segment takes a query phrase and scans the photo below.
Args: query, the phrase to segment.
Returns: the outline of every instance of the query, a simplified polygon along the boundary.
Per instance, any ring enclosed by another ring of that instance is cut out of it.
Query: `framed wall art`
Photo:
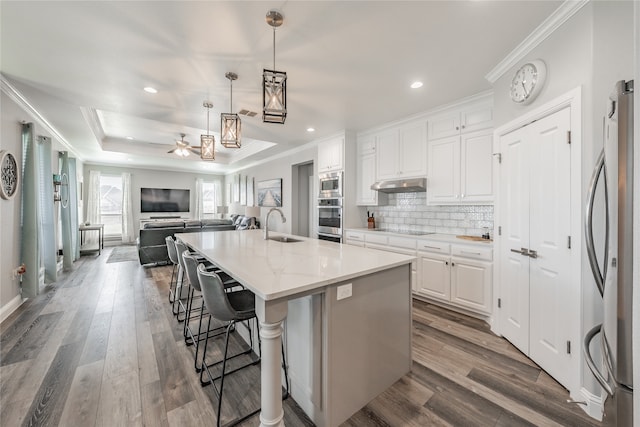
[[[258,206],[265,207],[282,207],[282,178],[278,179],[274,179],[257,182],[257,192]]]

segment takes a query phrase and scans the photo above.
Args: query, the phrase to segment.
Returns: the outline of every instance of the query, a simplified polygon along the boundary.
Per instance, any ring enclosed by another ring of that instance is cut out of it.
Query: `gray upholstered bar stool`
[[[172,268],[172,274],[170,282],[169,297],[169,302],[173,304],[175,297],[175,288],[176,288],[179,276],[178,271],[179,264],[177,252],[175,246],[175,242],[173,236],[167,236],[165,239],[168,255],[173,267]]]
[[[197,372],[201,371],[198,359],[200,341],[222,334],[224,331],[225,324],[221,324],[211,330],[202,330],[204,314],[208,315],[205,311],[204,299],[202,300],[199,308],[194,309],[194,298],[201,296],[201,288],[197,272],[199,262],[197,258],[188,251],[184,251],[182,255],[186,274],[190,287],[190,292],[188,297],[186,310],[187,312],[186,317],[190,320],[193,312],[199,313],[198,333],[194,335],[190,321],[185,321],[183,334],[184,333],[185,342],[188,346],[194,344],[195,349],[194,356],[194,366]],[[237,281],[227,274],[212,266],[206,271],[215,271],[221,279],[226,290],[234,288],[241,288],[241,286]]]
[[[227,292],[219,276],[214,272],[207,271],[203,265],[198,265],[198,276],[205,305],[210,314],[207,331],[210,327],[211,317],[223,322],[228,322],[225,333],[225,342],[222,362],[221,374],[216,377],[212,376],[209,368],[214,365],[206,365],[206,354],[209,340],[205,341],[200,376],[201,385],[212,384],[218,398],[217,413],[217,427],[221,425],[220,416],[225,377],[244,368],[258,364],[261,359],[253,360],[248,363],[226,372],[226,367],[228,356],[229,336],[230,332],[237,322],[251,321],[256,318],[255,307],[255,295],[250,291],[245,289],[238,291]],[[286,387],[282,397],[286,399],[289,395],[289,383],[283,344],[282,349],[282,356]],[[260,407],[257,410],[237,418],[224,425],[235,425],[260,412]],[[215,381],[220,379],[220,389],[216,387]],[[204,381],[205,371],[210,380]]]

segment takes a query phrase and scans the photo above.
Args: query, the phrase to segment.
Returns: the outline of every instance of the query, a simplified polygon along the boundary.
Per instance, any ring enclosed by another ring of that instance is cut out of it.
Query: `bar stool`
[[[194,365],[196,372],[199,372],[201,368],[198,364],[199,344],[202,340],[222,334],[224,330],[224,325],[210,330],[202,331],[202,320],[205,314],[205,309],[204,300],[202,300],[200,309],[196,309],[199,313],[199,323],[197,335],[194,335],[189,321],[185,321],[183,332],[186,346],[195,344]],[[201,288],[197,272],[199,263],[195,256],[187,250],[182,253],[183,261],[187,278],[190,285],[190,292],[188,296],[185,318],[190,319],[194,310],[193,306],[195,297],[201,297]],[[221,271],[217,267],[213,266],[206,271],[213,271],[217,273],[221,279],[226,290],[241,286],[237,281],[227,274]],[[214,331],[213,335],[209,334]]]
[[[177,286],[178,277],[177,274],[178,273],[177,268],[179,265],[178,257],[173,236],[167,236],[165,239],[168,254],[170,261],[172,264],[172,274],[170,282],[169,297],[169,302],[173,304],[175,297],[175,286]],[[175,277],[175,282],[173,281]]]
[[[225,377],[244,368],[258,364],[261,359],[255,360],[226,372],[226,365],[228,358],[229,333],[237,322],[251,321],[256,318],[255,307],[255,295],[248,290],[226,292],[220,277],[214,272],[207,271],[203,265],[198,265],[198,277],[200,282],[204,303],[210,314],[207,331],[210,327],[211,317],[223,322],[228,322],[225,333],[225,343],[221,374],[217,377],[213,377],[209,369],[212,365],[206,365],[207,340],[204,345],[203,356],[200,374],[200,380],[202,385],[212,384],[218,398],[217,413],[217,426],[220,427],[220,416]],[[282,398],[286,399],[289,395],[289,384],[284,349],[284,345],[282,345],[283,366],[286,386]],[[260,412],[260,408],[252,412],[235,419],[225,425],[235,425]],[[220,386],[219,391],[214,382],[220,378]],[[208,383],[203,380],[205,371],[209,379]]]

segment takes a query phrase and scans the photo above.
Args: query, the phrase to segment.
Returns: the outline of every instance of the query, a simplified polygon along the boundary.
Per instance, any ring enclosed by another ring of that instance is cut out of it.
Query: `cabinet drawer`
[[[357,240],[351,239],[346,239],[344,243],[349,245],[361,247],[364,247],[364,241]]]
[[[480,247],[474,246],[452,245],[451,250],[451,254],[454,256],[485,260],[490,261],[492,260],[492,255],[493,251],[492,248]]]
[[[388,243],[390,246],[415,250],[416,248],[416,240],[414,239],[398,237],[393,236],[389,236],[388,239]]]
[[[346,231],[345,234],[345,239],[348,240],[355,240],[364,242],[364,233],[357,232],[351,231]]]
[[[386,245],[388,242],[388,237],[383,235],[370,234],[366,234],[365,239],[366,242],[369,243],[379,244]]]
[[[435,241],[418,241],[417,247],[418,251],[430,252],[444,254],[450,254],[450,244],[446,243],[443,243]]]

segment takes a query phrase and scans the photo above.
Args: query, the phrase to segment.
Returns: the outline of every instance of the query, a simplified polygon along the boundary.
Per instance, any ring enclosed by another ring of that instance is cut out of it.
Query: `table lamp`
[[[221,219],[225,217],[223,216],[228,213],[228,206],[217,206],[217,212],[220,213],[221,217]]]
[[[257,206],[247,206],[245,209],[245,216],[251,218],[251,224],[249,228],[253,229],[257,228],[255,222],[255,218],[260,218],[261,209]]]

